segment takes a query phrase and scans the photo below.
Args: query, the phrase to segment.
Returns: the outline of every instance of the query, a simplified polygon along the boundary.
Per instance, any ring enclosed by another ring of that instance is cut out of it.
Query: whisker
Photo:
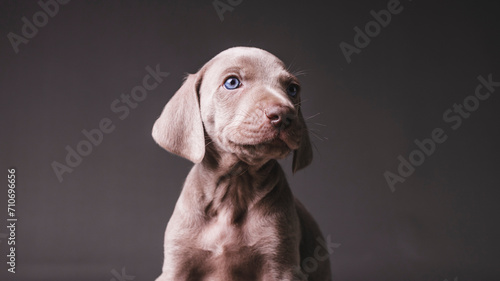
[[[299,107],[303,105],[301,104],[308,101],[308,99],[304,99],[306,100],[301,100],[295,104],[293,105],[295,106],[299,106]]]
[[[328,140],[328,137],[322,136],[318,133],[320,133],[320,130],[316,129],[312,129],[308,128],[308,131],[315,137],[321,140],[321,141]]]
[[[291,62],[287,68],[286,69],[288,72],[294,76],[306,75],[307,74],[306,72],[310,70],[302,69],[292,70],[295,68],[296,58],[296,54],[291,61]]]
[[[313,123],[311,124],[313,124],[326,127],[327,125],[315,122]]]
[[[294,57],[291,61],[291,62],[287,68],[286,69],[287,71],[293,74],[291,70],[294,66],[295,61],[296,57],[294,55]]]
[[[294,104],[294,106],[299,106],[304,102],[308,100],[302,100]]]
[[[307,70],[299,70],[297,71],[291,72],[293,75],[297,77],[298,76],[307,75]]]
[[[315,143],[313,142],[311,142],[311,143],[315,150],[319,153],[320,152]]]
[[[328,126],[320,123],[314,122],[307,122],[306,120],[306,124],[309,125],[315,125],[325,127],[326,127]]]
[[[213,140],[211,141],[207,143],[206,143],[205,147],[206,147],[211,144],[215,142]]]
[[[311,119],[321,114],[320,112],[318,113],[313,115],[306,118],[304,119],[307,120]]]
[[[320,137],[320,136],[313,132],[309,130],[309,131],[312,135],[318,139],[323,142],[325,140]]]

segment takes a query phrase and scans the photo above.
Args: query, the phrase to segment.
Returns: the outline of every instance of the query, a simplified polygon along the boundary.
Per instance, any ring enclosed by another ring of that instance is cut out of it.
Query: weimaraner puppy
[[[167,104],[154,125],[152,135],[158,144],[170,152],[185,158],[195,163],[187,177],[165,233],[164,250],[164,263],[159,281],[205,280],[209,281],[272,280],[298,280],[321,281],[331,280],[329,257],[331,250],[324,240],[317,224],[305,208],[292,194],[283,171],[276,159],[281,159],[293,152],[293,172],[305,167],[312,161],[312,151],[307,129],[300,108],[300,87],[297,78],[287,70],[283,62],[269,52],[257,48],[245,47],[235,47],[222,52],[207,63],[195,74],[190,74],[184,83]]]

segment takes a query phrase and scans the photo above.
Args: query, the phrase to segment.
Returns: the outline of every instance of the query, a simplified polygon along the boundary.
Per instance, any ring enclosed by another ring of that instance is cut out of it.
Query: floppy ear
[[[198,95],[198,91],[201,74],[189,74],[186,80],[181,87],[170,100],[165,107],[161,115],[156,121],[153,127],[152,135],[154,140],[163,148],[172,153],[185,158],[195,163],[201,162],[204,157],[205,151],[205,144],[204,131],[201,116]]]
[[[300,107],[299,106],[298,115],[298,119],[302,124],[303,130],[300,145],[298,149],[294,151],[292,168],[292,172],[294,173],[299,170],[309,165],[312,161],[313,157],[313,153],[311,144],[308,132],[305,121],[302,115]]]

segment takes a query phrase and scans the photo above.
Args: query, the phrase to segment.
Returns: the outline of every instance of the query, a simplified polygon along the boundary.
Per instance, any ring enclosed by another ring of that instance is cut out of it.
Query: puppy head
[[[287,71],[284,64],[272,54],[258,48],[237,47],[221,52],[201,68],[199,72],[188,76],[185,82],[168,103],[153,127],[153,137],[160,146],[173,153],[197,163],[201,162],[205,154],[205,143],[210,142],[220,153],[231,153],[250,165],[262,163],[271,159],[285,158],[290,152],[294,150],[293,168],[294,172],[310,164],[312,160],[312,150],[306,126],[300,110],[300,86],[297,78]],[[205,141],[205,132],[210,139]]]

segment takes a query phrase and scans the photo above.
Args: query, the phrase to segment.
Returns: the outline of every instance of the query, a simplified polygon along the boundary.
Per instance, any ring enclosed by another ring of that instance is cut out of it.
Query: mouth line
[[[255,143],[238,143],[231,140],[228,141],[233,145],[246,148],[257,148],[263,146],[277,146],[277,147],[285,145],[286,147],[290,149],[287,143],[280,138],[279,136],[275,136],[275,137],[259,142]]]

